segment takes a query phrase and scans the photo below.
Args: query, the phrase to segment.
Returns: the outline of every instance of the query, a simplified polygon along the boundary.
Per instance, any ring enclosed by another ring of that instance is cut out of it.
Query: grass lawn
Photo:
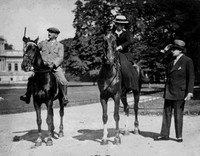
[[[4,100],[0,99],[0,114],[20,113],[23,112],[34,111],[32,100],[30,104],[25,104],[24,102],[20,101],[19,97],[25,93],[25,88],[11,89],[6,88],[4,89],[0,89],[0,95],[3,99]],[[92,83],[87,83],[83,84],[74,83],[74,84],[69,86],[69,98],[70,104],[69,102],[68,107],[94,103],[99,102],[99,92],[98,87],[93,85]],[[160,114],[162,113],[163,103],[163,98],[161,98],[151,101],[144,102],[139,104],[139,113],[142,114]],[[185,111],[186,114],[196,114],[200,115],[200,89],[196,89],[194,95],[195,95],[195,99],[188,102],[186,102]],[[152,84],[150,87],[147,83],[142,86],[142,90],[141,95],[149,96],[162,97],[163,95],[163,84]],[[59,107],[58,102],[59,101],[55,101],[54,107]],[[44,104],[41,108],[46,109],[45,105]],[[131,109],[130,113],[133,113],[133,109]],[[132,94],[128,94],[128,96],[132,96]],[[123,111],[122,107],[121,109],[120,107],[121,112]]]

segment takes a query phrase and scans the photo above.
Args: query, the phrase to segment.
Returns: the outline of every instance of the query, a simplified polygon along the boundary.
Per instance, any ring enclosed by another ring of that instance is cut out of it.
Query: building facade
[[[0,83],[18,83],[22,82],[22,83],[27,81],[28,77],[33,73],[29,72],[25,72],[21,69],[21,65],[23,58],[23,51],[17,50],[6,50],[5,47],[6,40],[2,37],[0,37]]]

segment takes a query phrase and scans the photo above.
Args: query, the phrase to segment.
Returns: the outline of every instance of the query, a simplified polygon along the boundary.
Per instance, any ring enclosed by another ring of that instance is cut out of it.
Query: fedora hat
[[[59,29],[58,29],[54,27],[50,27],[52,28],[48,28],[47,31],[50,32],[58,34],[60,33]]]
[[[114,22],[116,23],[125,24],[129,23],[124,15],[117,15],[115,18]]]
[[[177,39],[175,41],[174,39],[174,44],[172,45],[170,49],[175,49],[184,50],[185,48],[185,42],[181,40]]]

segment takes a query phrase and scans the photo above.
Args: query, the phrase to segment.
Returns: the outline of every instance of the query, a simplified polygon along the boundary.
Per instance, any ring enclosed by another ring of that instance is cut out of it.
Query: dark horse
[[[45,65],[42,59],[39,48],[37,44],[38,40],[38,37],[35,41],[28,39],[30,38],[24,38],[25,46],[22,65],[22,69],[26,72],[31,71],[33,67],[34,75],[34,80],[32,86],[33,103],[36,111],[38,130],[39,135],[37,139],[35,145],[39,147],[42,143],[41,124],[42,124],[41,113],[41,106],[44,102],[45,103],[47,108],[47,117],[46,122],[48,126],[48,138],[46,143],[47,147],[53,145],[52,137],[54,136],[54,132],[53,113],[53,101],[57,99],[59,100],[60,106],[60,120],[59,133],[59,137],[60,137],[64,136],[63,129],[63,121],[64,111],[63,96],[62,92],[59,88],[59,84],[51,70],[46,66]]]
[[[127,94],[130,90],[126,89],[122,81],[122,75],[119,62],[119,54],[116,50],[116,39],[115,35],[110,32],[103,38],[105,39],[104,56],[105,60],[103,64],[99,74],[98,85],[100,93],[100,101],[102,106],[103,112],[102,118],[103,120],[104,128],[103,133],[102,144],[104,145],[108,143],[107,138],[108,133],[107,128],[107,122],[108,118],[107,111],[107,103],[109,98],[112,98],[114,101],[114,117],[116,125],[116,134],[114,142],[114,144],[120,144],[121,140],[119,136],[120,132],[119,127],[119,114],[120,98],[122,100],[127,121],[125,127],[126,127],[125,131],[125,135],[129,133],[128,129],[128,125],[129,107],[127,101]],[[140,92],[132,91],[134,96],[134,100],[135,122],[135,133],[139,133],[138,124],[139,126],[138,119],[138,106],[140,94]],[[139,88],[141,88],[141,83],[140,78],[138,78],[138,82]],[[138,77],[141,75],[138,72]]]

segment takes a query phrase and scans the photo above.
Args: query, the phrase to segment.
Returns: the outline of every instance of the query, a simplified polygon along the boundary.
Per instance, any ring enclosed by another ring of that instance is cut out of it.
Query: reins
[[[37,66],[33,65],[33,69],[29,71],[31,71],[35,73],[45,73],[52,72],[52,69],[49,69],[45,70]],[[29,41],[28,43],[27,41],[26,47],[25,45],[24,49],[28,47],[29,45],[33,45],[38,47],[38,46],[35,42]],[[31,64],[35,64],[32,62],[35,60],[31,60]],[[44,62],[42,59],[43,63],[44,63]],[[36,69],[36,70],[35,71],[35,69]]]
[[[45,70],[40,68],[36,66],[33,66],[34,69],[30,71],[32,71],[36,73],[45,73],[52,72],[52,69]],[[35,68],[39,70],[34,70]]]
[[[109,60],[109,62],[107,63],[112,64],[112,67],[113,65],[116,71],[115,75],[114,76],[109,84],[105,89],[106,90],[109,88],[115,79],[119,74],[119,53],[120,52],[116,51],[114,59],[114,62],[111,62],[108,58],[105,51],[104,49],[103,52],[106,58],[106,60]],[[112,47],[107,47],[110,48]]]
[[[114,68],[115,66],[116,72],[116,73],[112,80],[109,84],[105,89],[106,90],[110,87],[112,83],[117,76],[119,72],[119,67],[118,69],[116,64],[113,64]]]

